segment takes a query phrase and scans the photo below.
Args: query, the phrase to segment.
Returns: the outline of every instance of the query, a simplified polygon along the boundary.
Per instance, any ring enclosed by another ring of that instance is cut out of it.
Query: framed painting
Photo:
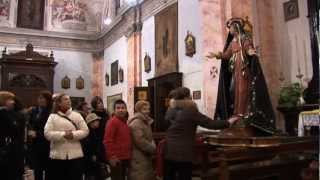
[[[151,58],[147,52],[144,58],[144,68],[146,73],[149,73],[151,70]]]
[[[122,83],[124,80],[124,72],[122,68],[120,66],[119,71],[119,81]]]
[[[118,63],[119,61],[118,60],[114,61],[111,65],[111,86],[118,84]]]
[[[0,3],[0,22],[4,21],[8,21],[9,20],[10,12],[10,0],[1,0]]]
[[[134,90],[134,104],[138,101],[140,100],[149,101],[149,96],[148,87],[135,87]]]
[[[80,90],[80,89],[84,89],[84,78],[83,80],[82,76],[79,76],[76,80],[76,88]]]
[[[196,52],[196,49],[195,38],[189,30],[187,33],[187,35],[185,39],[185,49],[186,53],[185,51],[186,56],[193,57],[193,56]]]
[[[109,86],[109,74],[107,72],[105,75],[105,85],[108,86]]]
[[[70,78],[66,75],[61,81],[61,87],[64,89],[69,89],[70,87],[71,82]]]
[[[118,94],[112,95],[111,96],[107,96],[107,108],[108,112],[111,112],[111,114],[114,110],[113,106],[115,101],[121,99],[122,99],[122,93]]]
[[[43,30],[44,12],[45,0],[19,0],[18,3],[18,10],[17,23],[17,27],[33,29],[38,29]]]
[[[283,5],[284,9],[284,13],[285,21],[288,21],[299,17],[299,11],[298,0],[292,0],[285,2]]]
[[[197,91],[193,91],[193,100],[197,100],[201,99],[201,91],[199,90]]]
[[[76,109],[76,108],[80,103],[85,102],[85,97],[70,97],[71,101],[72,108],[75,109]]]

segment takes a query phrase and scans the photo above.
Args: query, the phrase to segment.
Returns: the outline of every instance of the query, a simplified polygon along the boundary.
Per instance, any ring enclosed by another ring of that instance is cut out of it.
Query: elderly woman
[[[68,179],[77,180],[82,180],[83,166],[82,168],[83,151],[81,146],[80,141],[88,135],[89,131],[85,121],[80,114],[76,112],[71,109],[71,101],[69,96],[65,94],[59,94],[56,98],[54,103],[53,112],[49,117],[44,129],[44,134],[47,139],[51,142],[50,149],[50,158],[51,164],[49,172],[49,179],[56,180],[70,180]]]
[[[150,104],[146,101],[138,101],[135,106],[136,114],[127,122],[131,130],[132,141],[133,143],[133,148],[132,157],[129,170],[129,180],[154,180],[155,176],[154,172],[152,168],[152,157],[155,153],[156,147],[152,137],[151,125],[153,121],[149,116],[150,110]]]

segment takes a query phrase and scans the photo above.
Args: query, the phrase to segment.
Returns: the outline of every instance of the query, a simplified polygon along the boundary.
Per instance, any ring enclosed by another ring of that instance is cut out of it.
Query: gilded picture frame
[[[149,73],[151,70],[151,58],[148,53],[146,53],[144,59],[144,68],[146,73]]]
[[[120,94],[116,94],[109,96],[107,96],[107,108],[108,112],[114,112],[114,108],[113,107],[115,101],[121,99],[122,99],[122,93],[118,93]]]
[[[83,89],[84,89],[84,80],[81,75],[76,79],[76,88],[80,90]]]
[[[105,75],[105,85],[108,86],[109,86],[109,74],[107,72]]]
[[[19,0],[18,3],[17,25],[17,27],[33,29],[37,29],[42,30],[43,28],[44,16],[45,0]]]
[[[121,84],[124,80],[124,72],[122,68],[120,66],[119,71],[119,81]]]
[[[195,38],[190,31],[188,31],[184,41],[185,41],[185,49],[186,53],[185,51],[186,56],[193,57],[193,56],[196,52],[196,42]]]
[[[119,61],[117,60],[115,61],[111,64],[111,86],[118,84],[118,73],[119,75],[118,70],[118,65]]]
[[[193,100],[197,100],[201,99],[201,91],[199,90],[197,91],[193,91]]]
[[[70,78],[66,75],[61,81],[61,88],[65,89],[69,89],[70,87],[71,82]]]
[[[283,2],[284,14],[285,21],[288,21],[299,17],[299,9],[298,0],[291,0],[289,1],[288,1],[284,3]]]

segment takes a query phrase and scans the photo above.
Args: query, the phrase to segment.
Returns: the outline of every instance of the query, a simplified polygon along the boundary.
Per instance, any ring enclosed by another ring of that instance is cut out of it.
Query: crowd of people
[[[20,102],[12,92],[0,91],[0,117],[1,121],[0,132],[0,159],[1,179],[8,180],[21,180],[27,166],[33,170],[35,180],[83,180],[105,180],[108,175],[113,180],[155,180],[156,176],[153,163],[157,147],[152,135],[152,126],[153,120],[150,116],[150,104],[146,101],[138,101],[135,105],[135,114],[129,116],[126,103],[122,100],[114,101],[114,110],[110,116],[105,108],[101,97],[94,97],[91,102],[92,111],[86,102],[80,103],[76,111],[72,109],[69,95],[62,93],[53,95],[45,90],[39,94],[37,107],[23,108]],[[235,120],[223,121],[215,121],[200,113],[191,98],[189,89],[182,87],[171,91],[170,96],[171,100],[165,120],[169,123],[163,153],[163,180],[191,180],[192,162],[197,125],[212,129],[228,128]]]

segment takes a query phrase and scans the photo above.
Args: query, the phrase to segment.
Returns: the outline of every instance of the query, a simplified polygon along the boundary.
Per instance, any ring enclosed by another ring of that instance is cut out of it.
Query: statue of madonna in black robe
[[[210,58],[214,57],[218,59],[222,59],[220,72],[217,102],[215,116],[214,114],[214,119],[226,120],[230,118],[235,118],[239,119],[239,124],[243,124],[255,127],[269,134],[273,134],[275,129],[274,128],[275,118],[268,92],[264,76],[260,65],[258,56],[255,53],[253,46],[251,35],[245,32],[244,27],[244,21],[239,18],[230,19],[227,24],[230,30],[224,49],[224,51],[217,54],[211,53]]]

